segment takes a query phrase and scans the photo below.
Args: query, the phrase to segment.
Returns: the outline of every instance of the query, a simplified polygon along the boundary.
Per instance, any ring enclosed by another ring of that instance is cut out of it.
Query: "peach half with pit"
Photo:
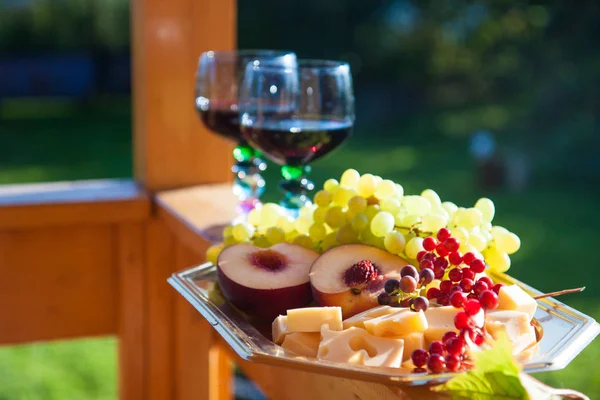
[[[259,248],[249,244],[236,244],[225,248],[220,254],[217,261],[217,279],[224,297],[235,306],[252,317],[262,320],[272,320],[280,314],[285,314],[287,310],[306,306],[312,299],[308,273],[312,264],[319,257],[318,253],[298,245],[286,243],[280,243],[268,248]]]
[[[405,260],[384,250],[371,246],[359,244],[350,244],[332,248],[321,255],[313,264],[310,271],[310,280],[313,296],[317,304],[321,306],[338,306],[342,308],[342,314],[344,319],[374,307],[378,305],[377,296],[383,289],[385,281],[389,279],[399,279],[401,267],[410,264]]]

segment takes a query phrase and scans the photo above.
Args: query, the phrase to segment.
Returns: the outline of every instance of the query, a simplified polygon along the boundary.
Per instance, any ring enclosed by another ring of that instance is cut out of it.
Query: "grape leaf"
[[[512,347],[508,338],[503,334],[494,344],[492,348],[474,354],[475,367],[471,370],[452,379],[441,385],[433,387],[432,390],[448,394],[454,399],[487,400],[529,400],[530,396],[521,382],[519,374],[521,369],[512,356]]]

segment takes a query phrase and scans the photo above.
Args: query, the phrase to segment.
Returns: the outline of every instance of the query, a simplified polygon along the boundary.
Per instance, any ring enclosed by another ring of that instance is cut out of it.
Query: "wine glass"
[[[268,158],[281,165],[281,172],[283,179],[280,185],[284,195],[280,204],[292,212],[311,202],[307,196],[314,186],[306,176],[310,170],[309,163],[329,153],[347,139],[352,130],[355,118],[352,79],[349,65],[345,62],[322,60],[298,60],[296,65],[289,66],[273,63],[268,60],[254,60],[247,65],[240,91],[240,110],[242,130],[245,137],[254,147],[262,151]]]
[[[251,61],[257,60],[268,61],[275,65],[294,66],[297,58],[293,52],[272,50],[234,50],[232,51],[207,51],[200,56],[197,70],[195,90],[195,106],[205,126],[214,133],[237,143],[233,153],[235,162],[232,168],[234,175],[233,190],[239,200],[238,211],[244,214],[248,212],[260,203],[259,199],[264,191],[265,182],[260,173],[266,169],[266,163],[260,159],[260,152],[252,148],[243,137],[240,129],[238,105],[238,91],[244,71],[245,66]]]

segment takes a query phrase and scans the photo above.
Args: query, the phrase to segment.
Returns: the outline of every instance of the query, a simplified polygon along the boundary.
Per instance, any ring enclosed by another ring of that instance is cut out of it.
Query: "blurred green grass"
[[[512,275],[543,291],[588,285],[587,290],[581,294],[565,296],[562,301],[596,318],[600,319],[600,287],[596,279],[597,244],[600,240],[600,215],[597,211],[600,196],[593,187],[567,181],[539,180],[521,193],[511,193],[506,191],[484,192],[475,187],[475,168],[468,156],[466,140],[437,137],[426,115],[405,123],[402,128],[359,128],[344,147],[314,164],[312,177],[318,188],[327,177],[338,177],[349,165],[360,171],[378,174],[401,183],[408,193],[419,192],[428,187],[433,188],[445,200],[468,206],[482,196],[491,197],[496,204],[495,224],[506,226],[522,238],[522,248],[513,258]],[[127,109],[118,107],[107,113],[89,113],[57,118],[4,120],[0,126],[0,184],[59,180],[125,177],[131,176],[131,126]],[[112,339],[91,339],[78,341],[0,348],[0,399],[116,399],[116,341]],[[594,373],[600,353],[600,341],[595,341],[563,371],[541,374],[536,377],[555,387],[566,387],[582,391],[592,398],[600,398],[600,374]],[[270,187],[265,196],[266,201],[275,201],[278,195],[274,184],[278,179],[278,168],[271,164],[265,176]]]

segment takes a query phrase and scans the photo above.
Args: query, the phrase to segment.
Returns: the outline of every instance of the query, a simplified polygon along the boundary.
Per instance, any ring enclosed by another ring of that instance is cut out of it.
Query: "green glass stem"
[[[292,213],[296,212],[303,206],[311,203],[308,196],[314,188],[314,184],[306,177],[310,172],[311,168],[307,165],[303,166],[297,166],[285,165],[281,168],[281,172],[283,179],[280,184],[280,188],[283,193],[283,198],[279,204],[292,212]]]
[[[265,187],[265,182],[261,174],[266,168],[266,163],[260,157],[261,153],[250,146],[244,141],[239,143],[233,151],[233,156],[236,161],[232,168],[235,177],[233,187],[234,192],[239,200],[239,212],[246,213],[256,207],[260,202],[260,196],[264,193]]]

